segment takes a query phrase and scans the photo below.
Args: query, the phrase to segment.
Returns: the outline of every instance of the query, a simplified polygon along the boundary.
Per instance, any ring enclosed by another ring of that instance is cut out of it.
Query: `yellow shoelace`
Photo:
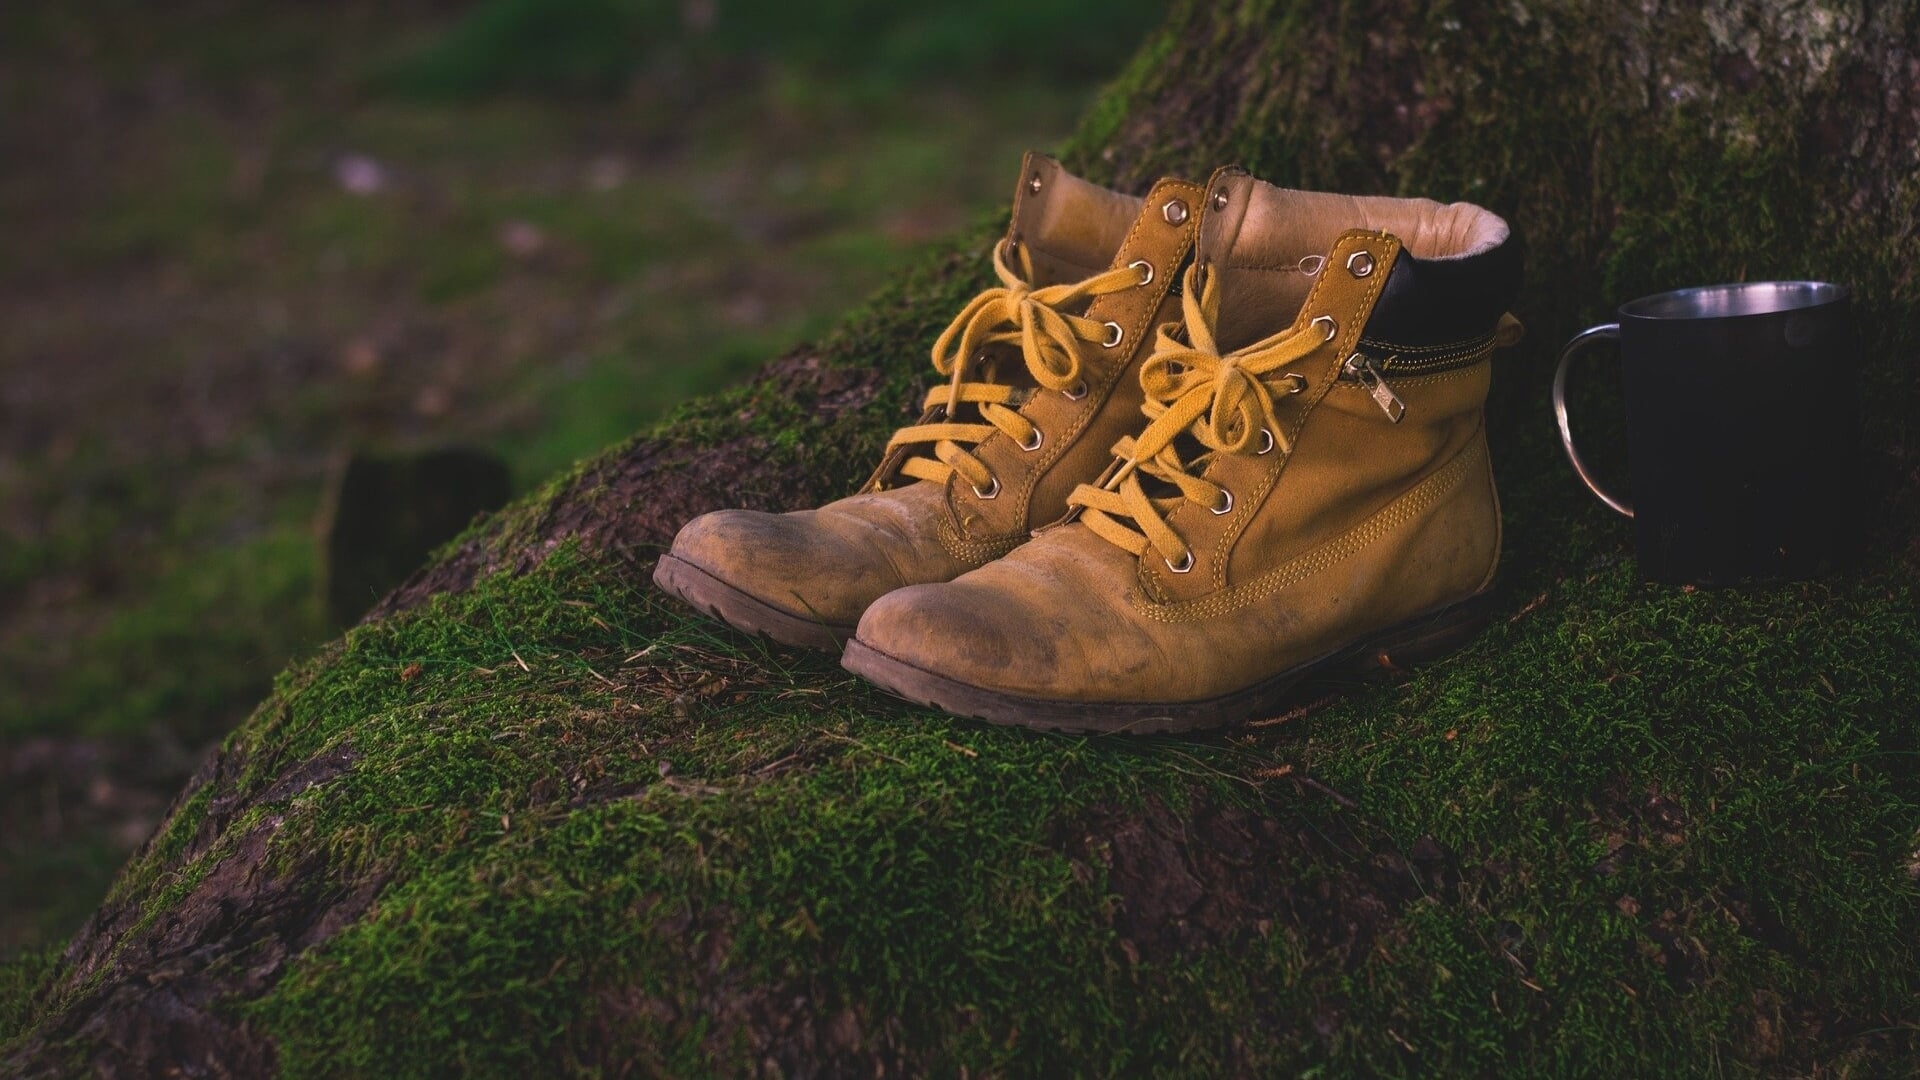
[[[1321,318],[1298,330],[1290,329],[1224,355],[1217,348],[1213,334],[1218,305],[1210,276],[1196,288],[1196,269],[1188,268],[1182,301],[1186,343],[1175,337],[1176,325],[1163,326],[1141,373],[1148,426],[1136,436],[1120,440],[1113,449],[1119,459],[1101,485],[1080,484],[1067,500],[1094,533],[1138,556],[1151,548],[1177,573],[1192,569],[1192,549],[1165,518],[1183,500],[1223,513],[1232,508],[1231,492],[1197,475],[1218,454],[1290,452],[1291,443],[1275,413],[1275,395],[1297,393],[1306,388],[1305,378],[1294,372],[1270,383],[1264,378],[1319,348],[1335,331],[1331,319]],[[1142,473],[1178,488],[1178,496],[1151,498],[1141,484]],[[1188,433],[1206,449],[1183,463],[1174,440]]]
[[[1019,248],[1020,269],[1010,267],[1004,240],[992,251],[995,271],[1003,285],[983,291],[962,310],[934,344],[931,357],[936,371],[950,378],[948,385],[931,389],[922,406],[938,418],[897,430],[887,448],[933,443],[932,457],[916,455],[902,462],[900,474],[943,483],[956,471],[979,493],[998,492],[998,482],[984,463],[967,449],[999,430],[1024,447],[1037,448],[1038,429],[1012,407],[1024,391],[1006,383],[979,380],[974,366],[990,345],[1019,345],[1029,375],[1043,388],[1066,392],[1081,384],[1080,341],[1119,345],[1117,326],[1063,311],[1089,299],[1143,284],[1151,278],[1135,265],[1115,268],[1079,282],[1032,288],[1033,266],[1024,246]],[[955,421],[963,404],[977,406],[981,423]]]

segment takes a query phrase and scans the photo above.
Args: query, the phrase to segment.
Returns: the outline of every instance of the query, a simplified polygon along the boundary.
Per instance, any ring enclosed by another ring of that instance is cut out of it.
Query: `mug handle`
[[[1570,361],[1581,350],[1591,344],[1606,341],[1618,342],[1620,334],[1619,323],[1610,323],[1592,327],[1575,336],[1561,352],[1552,386],[1552,402],[1564,451],[1579,479],[1603,503],[1616,512],[1630,519],[1634,518],[1634,511],[1630,503],[1610,494],[1598,484],[1576,449],[1570,427],[1565,395],[1565,383]]]

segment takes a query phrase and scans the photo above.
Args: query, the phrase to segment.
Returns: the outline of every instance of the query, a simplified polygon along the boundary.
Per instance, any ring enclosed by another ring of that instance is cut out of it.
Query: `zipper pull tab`
[[[1404,418],[1405,405],[1380,374],[1372,358],[1357,352],[1345,364],[1346,371],[1366,388],[1372,398],[1391,422],[1397,424]]]

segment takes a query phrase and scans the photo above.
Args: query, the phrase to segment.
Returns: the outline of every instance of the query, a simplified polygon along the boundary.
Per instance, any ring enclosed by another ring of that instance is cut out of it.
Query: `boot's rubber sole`
[[[1138,735],[1198,731],[1232,726],[1277,711],[1297,684],[1312,676],[1338,672],[1369,674],[1395,671],[1451,653],[1475,637],[1491,618],[1490,593],[1484,593],[1386,629],[1319,659],[1275,675],[1239,691],[1200,701],[1160,703],[1069,701],[1026,696],[979,687],[933,673],[896,658],[855,638],[846,645],[842,666],[901,698],[955,715],[1000,724],[1071,733],[1130,734]]]
[[[732,586],[695,564],[668,553],[659,558],[652,579],[661,590],[740,630],[791,646],[839,652],[854,633],[855,627],[831,624],[812,618],[793,615]]]

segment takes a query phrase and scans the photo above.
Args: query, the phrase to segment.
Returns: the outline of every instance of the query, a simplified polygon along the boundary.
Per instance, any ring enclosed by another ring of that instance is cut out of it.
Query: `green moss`
[[[1412,681],[1396,709],[1336,706],[1299,750],[1299,760],[1341,790],[1365,790],[1363,810],[1406,842],[1425,834],[1484,860],[1474,902],[1424,910],[1406,948],[1370,966],[1365,1016],[1414,1043],[1422,1060],[1452,1062],[1447,1071],[1484,1072],[1522,1041],[1534,1042],[1532,1060],[1582,1061],[1599,1072],[1632,1072],[1631,1061],[1711,1062],[1756,995],[1854,1003],[1843,1011],[1863,1017],[1899,1007],[1913,991],[1915,890],[1908,872],[1920,795],[1908,762],[1915,748],[1909,713],[1919,641],[1911,592],[1876,581],[1739,593],[1687,594],[1637,585],[1625,566],[1559,586],[1527,622],[1487,635],[1465,656]],[[1455,1010],[1476,1009],[1484,1046],[1461,1045]],[[1527,981],[1500,961],[1501,923]],[[1452,971],[1445,989],[1429,985],[1434,964]],[[1666,936],[1686,945],[1669,955],[1648,945]]]
[[[19,1035],[25,1032],[29,1025],[44,1009],[44,984],[55,969],[59,952],[58,948],[48,947],[28,951],[0,960],[0,1053]]]
[[[204,824],[213,800],[213,789],[204,783],[188,794],[183,802],[173,809],[149,843],[129,863],[107,896],[105,903],[110,905],[130,896],[139,896],[151,890],[157,876],[183,865],[189,846]]]
[[[322,847],[338,865],[400,871],[406,883],[384,894],[375,912],[258,1006],[256,1016],[275,1030],[288,1071],[430,1072],[450,1044],[474,1042],[507,1024],[531,1034],[512,1054],[462,1059],[463,1067],[506,1072],[583,1053],[597,995],[644,994],[676,1007],[707,959],[689,945],[705,934],[731,941],[726,965],[750,986],[832,967],[825,993],[838,1004],[911,1019],[917,1039],[965,1037],[984,1061],[1006,1060],[1019,1018],[1013,988],[1040,979],[1049,998],[1073,1003],[1064,1025],[1089,1047],[1115,1042],[1128,1018],[1108,1013],[1120,972],[1104,955],[1104,904],[1044,842],[1059,817],[1090,801],[1181,791],[1190,779],[1165,768],[1143,789],[1136,754],[1113,754],[1086,740],[1034,740],[941,722],[904,724],[895,710],[821,660],[763,655],[567,558],[524,578],[492,580],[473,594],[354,636],[347,656],[288,697],[283,719],[254,750],[262,779],[337,742],[353,746],[351,772],[293,804],[279,842],[290,854]],[[651,684],[699,678],[704,654],[723,664],[722,686],[681,692],[677,709]],[[978,1021],[944,1014],[949,994],[977,1004]],[[964,853],[993,872],[954,876],[951,859]],[[692,920],[682,934],[663,933],[656,921],[679,911]],[[664,1063],[698,1059],[697,1045],[663,1048]],[[1021,1059],[1074,1050],[1021,1044]],[[660,655],[626,667],[622,659],[647,646]]]
[[[353,769],[282,808],[287,856],[323,849],[340,874],[394,873],[377,906],[249,1010],[274,1033],[288,1073],[497,1073],[589,1061],[607,1037],[651,1047],[659,1069],[686,1068],[714,1050],[691,993],[716,981],[750,1003],[759,988],[801,985],[814,1011],[894,1018],[904,1045],[958,1067],[1075,1070],[1097,1052],[1116,1066],[1210,1072],[1254,1003],[1298,1016],[1338,1002],[1331,1060],[1365,1070],[1479,1072],[1517,1061],[1708,1068],[1760,1001],[1824,1001],[1860,1017],[1897,1007],[1913,989],[1915,912],[1907,862],[1920,795],[1910,773],[1915,597],[1884,578],[1744,593],[1684,594],[1638,586],[1626,565],[1605,562],[1549,591],[1535,611],[1403,686],[1362,689],[1282,736],[1133,745],[982,730],[893,706],[818,659],[773,654],[678,613],[595,565],[564,555],[528,577],[491,579],[473,593],[351,636],[344,653],[287,682],[275,719],[254,729],[252,785],[331,746],[352,746]],[[1351,815],[1387,851],[1431,835],[1460,860],[1461,889],[1413,904],[1393,936],[1346,973],[1284,940],[1136,968],[1117,954],[1103,883],[1076,871],[1053,835],[1089,805],[1176,801],[1197,790],[1312,821],[1330,812],[1317,795],[1279,780],[1253,793],[1238,779],[1285,764],[1356,799]],[[1252,1041],[1253,1058],[1281,1068],[1306,1065],[1323,1051],[1279,1038]]]

